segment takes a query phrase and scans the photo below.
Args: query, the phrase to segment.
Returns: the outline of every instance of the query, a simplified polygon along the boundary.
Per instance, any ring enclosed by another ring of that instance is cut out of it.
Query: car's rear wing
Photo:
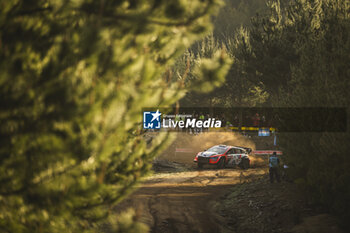
[[[251,148],[243,147],[239,147],[247,151],[248,155],[249,154],[253,151],[252,150]]]

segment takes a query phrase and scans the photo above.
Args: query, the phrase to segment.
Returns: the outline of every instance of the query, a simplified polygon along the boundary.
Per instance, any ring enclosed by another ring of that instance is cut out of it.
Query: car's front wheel
[[[219,168],[220,169],[225,167],[225,162],[224,158],[220,158],[219,163],[218,161],[217,168]]]
[[[203,168],[203,164],[202,163],[198,163],[197,165],[199,169],[202,169]]]

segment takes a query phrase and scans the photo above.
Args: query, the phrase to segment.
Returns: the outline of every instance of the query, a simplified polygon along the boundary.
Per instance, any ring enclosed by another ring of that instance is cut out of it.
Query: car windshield
[[[206,151],[211,152],[215,152],[219,154],[223,154],[226,150],[228,148],[219,146],[216,146],[212,147]]]

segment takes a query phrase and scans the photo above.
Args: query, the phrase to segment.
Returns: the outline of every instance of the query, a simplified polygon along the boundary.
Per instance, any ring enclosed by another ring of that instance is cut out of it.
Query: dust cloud
[[[177,148],[189,148],[196,152],[202,151],[207,149],[215,145],[219,145],[221,144],[226,145],[237,146],[248,147],[255,151],[255,143],[248,138],[238,133],[232,132],[210,132],[206,133],[202,133],[197,135],[181,133],[178,133],[176,141]]]
[[[194,165],[193,160],[197,153],[201,151],[205,150],[215,145],[221,145],[219,144],[234,146],[246,147],[250,148],[254,151],[256,148],[254,141],[250,138],[242,135],[242,134],[234,132],[208,132],[197,134],[197,135],[179,132],[178,132],[175,140],[171,146],[158,157],[158,159],[190,165]],[[262,158],[250,153],[251,165],[255,167],[265,163]]]

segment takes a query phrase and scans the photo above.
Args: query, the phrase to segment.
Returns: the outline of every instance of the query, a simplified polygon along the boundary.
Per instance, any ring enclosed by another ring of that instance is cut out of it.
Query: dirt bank
[[[322,209],[308,205],[305,197],[297,188],[295,184],[287,182],[275,183],[271,184],[266,175],[251,182],[236,185],[222,197],[223,201],[216,203],[215,208],[221,217],[220,220],[225,229],[221,232],[254,233],[340,233],[342,232],[337,225],[336,219],[332,216],[325,213]]]

